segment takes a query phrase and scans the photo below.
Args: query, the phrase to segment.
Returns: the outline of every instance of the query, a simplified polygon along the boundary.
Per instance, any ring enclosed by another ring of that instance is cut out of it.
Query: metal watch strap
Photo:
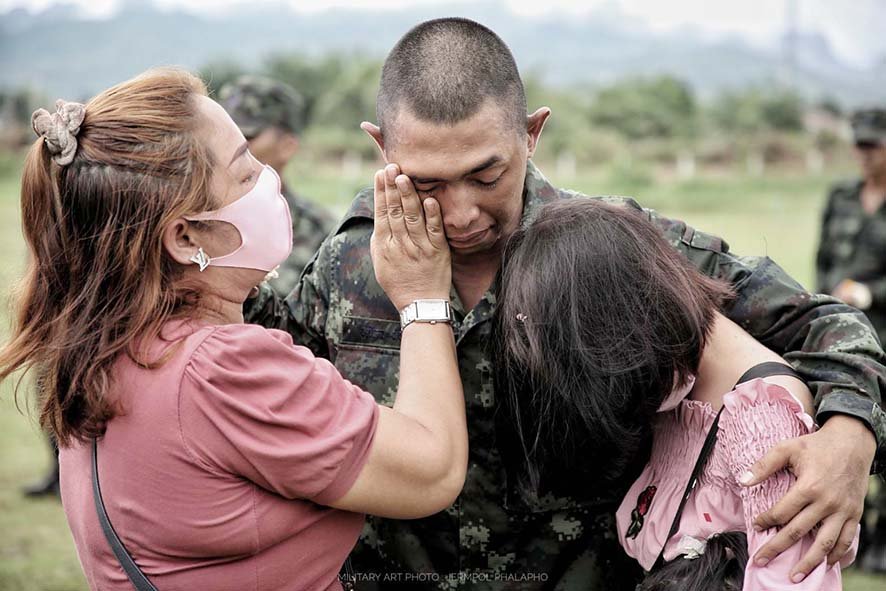
[[[448,300],[438,299],[419,299],[412,302],[400,310],[401,329],[414,322],[420,322],[433,324],[438,323],[444,323],[451,324],[452,320],[452,316],[450,304]]]

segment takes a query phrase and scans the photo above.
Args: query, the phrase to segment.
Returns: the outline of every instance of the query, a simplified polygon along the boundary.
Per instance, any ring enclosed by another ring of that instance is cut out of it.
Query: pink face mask
[[[267,272],[271,272],[288,258],[291,252],[293,243],[291,213],[288,205],[281,191],[281,181],[274,169],[265,165],[253,189],[237,200],[220,209],[185,218],[194,221],[222,221],[232,224],[240,233],[241,245],[229,254],[209,259],[209,265],[255,269]]]

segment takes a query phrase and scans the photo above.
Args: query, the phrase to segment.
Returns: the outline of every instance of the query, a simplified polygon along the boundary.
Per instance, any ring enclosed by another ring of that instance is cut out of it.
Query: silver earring
[[[199,271],[202,272],[209,266],[211,260],[209,256],[203,250],[201,246],[196,253],[188,259],[199,266]]]

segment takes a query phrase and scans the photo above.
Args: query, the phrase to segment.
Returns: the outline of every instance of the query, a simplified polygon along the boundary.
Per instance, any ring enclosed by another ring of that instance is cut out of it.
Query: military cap
[[[219,101],[248,139],[254,137],[266,128],[275,126],[296,134],[304,128],[304,101],[299,93],[289,85],[269,78],[249,75],[242,76],[233,82],[224,85],[219,92]]]
[[[870,108],[857,111],[852,116],[851,122],[854,138],[856,142],[870,142],[886,144],[886,109],[882,108]]]

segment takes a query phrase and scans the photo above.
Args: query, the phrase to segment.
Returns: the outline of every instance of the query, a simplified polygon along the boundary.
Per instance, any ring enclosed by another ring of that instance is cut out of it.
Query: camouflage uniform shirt
[[[291,210],[293,229],[293,249],[286,261],[277,268],[278,277],[270,282],[275,292],[282,297],[287,296],[296,285],[303,270],[327,235],[334,228],[334,221],[331,215],[321,208],[303,197],[295,194],[284,185],[283,194]]]
[[[865,212],[860,201],[864,181],[857,180],[838,184],[831,190],[823,217],[820,243],[816,259],[817,289],[823,293],[830,293],[843,279],[851,279],[865,284],[871,289],[872,303],[866,313],[877,331],[881,342],[886,342],[886,206],[881,206],[872,216]]]
[[[472,310],[465,310],[454,290],[451,294],[458,361],[466,403],[470,446],[467,479],[461,495],[448,510],[426,519],[404,521],[370,518],[353,556],[358,589],[393,588],[487,589],[634,590],[639,569],[621,550],[613,526],[613,513],[624,491],[613,491],[609,498],[523,498],[509,480],[496,441],[493,377],[488,345],[495,302],[492,289]],[[768,258],[738,257],[719,239],[644,209],[672,243],[706,274],[730,280],[740,295],[726,313],[767,346],[782,353],[812,384],[820,420],[833,411],[857,416],[878,433],[880,458],[886,441],[886,418],[879,408],[880,389],[886,382],[883,354],[870,327],[859,312],[825,295],[810,295]],[[309,265],[298,287],[284,303],[266,289],[252,302],[246,317],[265,326],[285,329],[318,355],[329,358],[346,378],[371,392],[381,404],[392,404],[398,383],[400,331],[398,314],[375,279],[369,252],[373,205],[371,188],[359,194],[338,229],[330,236]],[[530,162],[524,186],[524,224],[545,202],[583,196],[554,188]],[[640,209],[634,200],[605,197]]]

